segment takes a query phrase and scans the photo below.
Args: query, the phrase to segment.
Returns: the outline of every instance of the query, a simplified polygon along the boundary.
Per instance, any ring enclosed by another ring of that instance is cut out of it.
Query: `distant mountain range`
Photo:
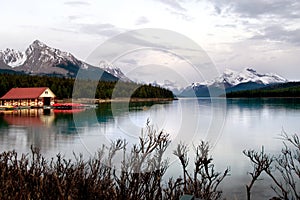
[[[123,77],[121,72],[117,73],[112,73],[107,69],[103,69],[88,64],[76,58],[71,54],[67,52],[64,52],[58,49],[50,47],[36,39],[25,51],[26,52],[21,52],[16,50],[7,48],[6,50],[0,52],[0,72],[11,73],[23,74],[38,75],[46,75],[53,76],[70,77],[75,78],[79,70],[82,69],[86,74],[88,78],[96,74],[102,74],[101,80],[112,81],[116,81]],[[101,66],[105,68],[106,64],[104,62]],[[96,78],[101,78],[99,77],[93,77]]]
[[[284,83],[288,82],[288,80],[274,73],[269,73],[263,74],[259,73],[255,70],[250,68],[246,68],[239,72],[232,70],[226,69],[220,76],[215,78],[215,79],[203,82],[193,83],[189,86],[184,89],[178,96],[186,97],[195,96],[200,97],[204,97],[211,96],[209,91],[213,91],[215,95],[224,95],[224,88],[226,93],[231,92],[247,90],[260,88],[265,87],[269,85],[275,84]]]
[[[100,68],[109,73],[113,75],[119,79],[123,81],[130,82],[132,82],[129,78],[124,75],[124,74],[121,70],[121,69],[111,64],[104,61],[100,61],[99,66]]]
[[[0,50],[0,73],[6,73],[53,76],[62,77],[70,77],[75,78],[80,69],[86,77],[90,79],[99,79],[96,74],[103,74],[100,80],[109,81],[115,81],[119,80],[128,81],[132,81],[126,77],[120,69],[102,60],[97,67],[84,62],[74,57],[71,53],[65,52],[55,48],[50,47],[38,40],[36,40],[23,52],[12,49]],[[179,97],[191,97],[195,96],[200,97],[210,97],[212,92],[216,95],[224,95],[224,88],[226,93],[261,88],[275,84],[288,82],[288,80],[274,73],[270,73],[262,74],[251,68],[247,68],[241,71],[226,70],[218,77],[212,80],[201,82],[192,83],[188,86],[184,88],[179,88],[176,83],[166,79],[160,86],[170,90]],[[157,86],[159,85],[155,80],[152,85]]]

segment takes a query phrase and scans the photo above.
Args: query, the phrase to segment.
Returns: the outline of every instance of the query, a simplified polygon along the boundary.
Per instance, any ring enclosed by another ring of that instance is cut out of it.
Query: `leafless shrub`
[[[230,169],[227,169],[222,173],[215,171],[214,164],[212,163],[213,159],[209,155],[209,145],[207,142],[201,141],[199,145],[195,149],[195,153],[196,155],[194,163],[194,170],[193,174],[188,173],[187,168],[189,161],[187,156],[188,150],[187,146],[181,143],[174,152],[174,153],[179,159],[181,163],[183,171],[183,193],[188,194],[192,194],[196,198],[208,200],[213,200],[221,198],[222,191],[218,189],[219,185],[228,174]]]
[[[251,198],[251,190],[255,182],[259,180],[260,175],[265,171],[270,170],[272,162],[274,161],[274,158],[268,155],[264,152],[264,148],[263,146],[261,152],[257,152],[253,150],[245,150],[243,151],[244,155],[248,157],[249,158],[251,162],[253,167],[253,171],[249,173],[251,177],[251,181],[250,182],[246,187],[247,196],[247,200],[250,200]]]
[[[84,162],[82,155],[74,155],[74,160],[64,158],[60,153],[49,162],[40,154],[39,149],[31,147],[31,155],[23,155],[19,158],[17,152],[13,151],[0,153],[0,199],[137,199],[163,199],[162,178],[168,166],[168,162],[162,157],[170,141],[168,134],[162,131],[158,132],[148,122],[145,130],[143,130],[138,144],[133,146],[129,154],[126,154],[126,150],[127,142],[123,140],[112,141],[110,147],[102,146],[94,157]],[[113,164],[113,160],[118,152],[123,152],[122,168],[120,174]]]
[[[250,160],[253,165],[253,172],[248,174],[251,174],[252,179],[249,185],[246,186],[247,190],[247,194],[248,200],[250,199],[250,191],[254,183],[258,179],[262,172],[264,172],[272,179],[273,183],[271,187],[279,197],[272,197],[274,198],[288,200],[296,200],[300,199],[300,144],[299,137],[296,135],[290,136],[283,132],[282,137],[284,147],[281,152],[278,156],[265,155],[263,148],[259,153],[252,150],[248,151],[244,151],[244,153]]]
[[[212,159],[209,155],[209,145],[205,142],[201,142],[195,149],[195,167],[193,174],[188,173],[187,168],[189,162],[187,154],[188,150],[187,146],[181,143],[174,152],[178,157],[183,167],[183,174],[184,178],[170,178],[165,184],[163,177],[168,167],[168,160],[162,157],[170,142],[169,135],[161,131],[157,131],[147,122],[145,129],[142,130],[138,143],[129,148],[128,143],[124,140],[120,140],[112,141],[110,146],[102,146],[94,156],[88,160],[84,160],[82,155],[78,155],[74,154],[74,160],[66,159],[63,155],[59,154],[54,158],[47,161],[41,154],[38,148],[31,148],[31,154],[27,155],[23,154],[19,155],[14,151],[4,152],[0,154],[0,199],[110,199],[125,200],[179,199],[184,193],[191,194],[198,198],[207,199],[220,199],[221,192],[218,188],[219,184],[228,175],[228,169],[222,174],[215,171]],[[121,166],[118,167],[114,165],[116,157],[121,154]]]
[[[299,170],[300,164],[300,143],[298,135],[294,135],[290,136],[283,132],[282,137],[284,146],[282,150],[280,155],[276,159],[275,169],[278,171],[280,175],[278,178],[273,175],[271,171],[267,171],[267,172],[273,180],[275,185],[272,186],[272,188],[277,194],[281,199],[289,199],[293,200],[296,199],[300,199],[300,168]]]
[[[120,195],[119,199],[162,199],[162,186],[161,188],[162,177],[165,173],[168,167],[168,163],[167,160],[163,160],[162,157],[168,146],[170,142],[169,135],[164,133],[163,131],[157,132],[147,121],[146,128],[142,130],[141,136],[139,139],[139,143],[133,146],[129,155],[130,156],[126,156],[124,151],[124,157],[122,163],[122,171],[120,177],[115,174],[116,184],[116,190],[119,191]]]

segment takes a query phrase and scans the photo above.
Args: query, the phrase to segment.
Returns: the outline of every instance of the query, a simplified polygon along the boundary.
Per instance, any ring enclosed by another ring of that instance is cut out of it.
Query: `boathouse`
[[[55,102],[54,101],[56,96],[55,95],[49,88],[45,87],[35,87],[33,88],[13,88],[7,92],[4,96],[0,98],[0,105],[5,106],[23,106],[38,107],[49,106],[54,104]]]

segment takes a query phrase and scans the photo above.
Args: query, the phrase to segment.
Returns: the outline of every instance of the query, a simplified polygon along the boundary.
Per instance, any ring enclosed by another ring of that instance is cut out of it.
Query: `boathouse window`
[[[45,94],[48,94],[48,91],[45,91]]]

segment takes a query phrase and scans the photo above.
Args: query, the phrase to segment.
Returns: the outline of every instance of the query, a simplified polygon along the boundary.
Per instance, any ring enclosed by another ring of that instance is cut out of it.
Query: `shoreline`
[[[83,98],[79,99],[68,99],[56,100],[56,102],[61,103],[71,103],[71,102],[75,103],[92,104],[110,103],[115,102],[167,102],[171,101],[178,100],[178,98],[124,98],[106,99],[86,99]]]

